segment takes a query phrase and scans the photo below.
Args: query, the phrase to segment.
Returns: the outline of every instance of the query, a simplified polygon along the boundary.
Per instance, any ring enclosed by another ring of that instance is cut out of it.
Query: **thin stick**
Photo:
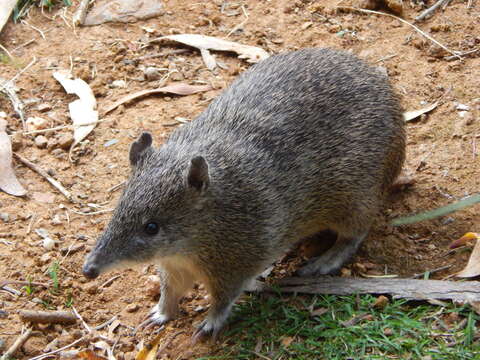
[[[35,56],[34,56],[31,62],[16,74],[13,78],[9,80],[5,83],[4,82],[0,88],[0,91],[5,87],[7,83],[11,83],[16,80],[16,79],[33,65],[37,60]]]
[[[432,15],[434,11],[445,3],[449,1],[450,0],[438,0],[436,3],[429,8],[423,11],[420,15],[415,18],[415,21],[420,21],[426,18],[427,16]]]
[[[116,315],[109,320],[93,328],[93,329],[98,331],[114,322],[119,317]]]
[[[454,56],[460,59],[462,59],[460,55],[458,55],[456,51],[451,50],[420,29],[416,26],[403,19],[393,15],[377,11],[357,8],[340,6],[336,8],[338,9],[356,11],[365,13],[369,13],[386,16],[391,17],[405,24],[406,24],[414,29],[423,36],[440,47]]]
[[[226,36],[226,38],[227,38],[236,31],[244,26],[249,19],[248,13],[246,11],[244,5],[242,5],[241,8],[245,17],[245,19],[240,23],[233,28],[231,30]]]
[[[432,270],[428,270],[422,273],[418,273],[413,275],[412,278],[418,278],[423,277],[425,274],[430,273],[428,274],[433,274],[433,273],[445,270],[451,267],[452,267],[451,263],[450,265],[446,265],[438,268],[436,268]]]
[[[0,44],[0,49],[1,49],[8,55],[11,60],[13,60],[13,56],[11,54],[4,46]]]
[[[122,182],[113,186],[106,191],[108,192],[112,192],[118,189],[126,184],[126,181],[122,181]]]
[[[31,335],[32,333],[32,329],[28,328],[24,333],[20,335],[12,345],[3,355],[0,359],[1,360],[6,360],[11,358],[16,352],[28,339]]]
[[[72,209],[69,210],[76,214],[86,216],[96,215],[106,213],[111,212],[115,209],[111,208],[113,209],[106,209],[93,212],[83,212]]]
[[[19,155],[18,153],[13,153],[16,158],[25,165],[42,176],[54,187],[71,202],[74,203],[76,202],[73,197],[71,193],[63,187],[63,185],[58,181],[53,178],[49,175],[42,169],[35,164]]]
[[[87,337],[85,336],[76,340],[70,344],[58,349],[45,354],[40,355],[29,359],[27,360],[39,360],[50,357],[55,354],[65,350],[76,345],[78,343],[82,341]]]
[[[480,52],[480,48],[476,48],[478,49],[475,49],[463,52],[463,53],[458,54],[459,56],[463,56],[478,52],[479,50]],[[445,60],[450,61],[455,59],[459,57],[456,56],[449,56],[444,58]]]
[[[21,23],[30,27],[36,31],[40,33],[41,37],[45,40],[46,40],[46,38],[43,31],[39,29],[34,26],[29,24],[27,21],[23,20],[21,20]]]
[[[72,310],[76,317],[81,321],[83,326],[84,326],[88,333],[91,333],[92,331],[92,330],[84,320],[80,314],[78,312],[74,306],[72,304]]]
[[[0,281],[0,288],[2,288],[6,285],[10,284],[19,285],[30,285],[43,287],[48,289],[49,285],[43,283],[37,282],[22,281],[12,280],[2,280],[4,281]]]
[[[106,281],[101,285],[98,287],[101,288],[105,287],[110,284],[115,280],[120,277],[122,276],[120,275],[116,275],[118,276],[115,276]]]

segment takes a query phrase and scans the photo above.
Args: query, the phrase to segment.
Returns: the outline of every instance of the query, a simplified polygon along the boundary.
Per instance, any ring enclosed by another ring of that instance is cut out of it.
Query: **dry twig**
[[[48,289],[49,285],[43,283],[26,281],[10,280],[4,280],[0,281],[0,288],[2,288],[6,285],[10,284],[21,285],[30,285],[43,287]]]
[[[429,8],[423,11],[420,15],[415,18],[415,21],[420,21],[424,19],[428,16],[432,15],[434,11],[445,3],[447,3],[451,0],[438,0],[436,3]]]
[[[32,329],[28,328],[24,333],[19,336],[8,350],[4,353],[0,359],[1,360],[7,360],[11,358],[16,352],[29,338],[32,334]]]
[[[54,324],[74,324],[77,318],[72,312],[66,311],[42,311],[24,310],[20,310],[19,315],[22,321],[27,322],[37,323]]]
[[[406,24],[414,29],[423,36],[443,49],[459,59],[462,57],[454,51],[449,49],[449,48],[439,42],[419,28],[418,27],[403,19],[394,15],[377,11],[358,8],[350,7],[340,6],[336,8],[342,10],[356,11],[360,12],[386,16],[391,17],[405,24]]]
[[[13,153],[16,158],[25,165],[43,177],[54,187],[71,202],[74,203],[76,202],[70,192],[64,188],[62,184],[49,175],[48,174],[48,173],[38,166],[25,158],[16,153]]]

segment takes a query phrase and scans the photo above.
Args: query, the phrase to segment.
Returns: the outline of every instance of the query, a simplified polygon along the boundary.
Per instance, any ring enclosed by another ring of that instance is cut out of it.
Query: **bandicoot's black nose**
[[[93,279],[97,277],[98,277],[99,273],[98,268],[91,264],[87,264],[89,263],[85,264],[84,265],[82,271],[85,277],[90,278],[88,279]]]

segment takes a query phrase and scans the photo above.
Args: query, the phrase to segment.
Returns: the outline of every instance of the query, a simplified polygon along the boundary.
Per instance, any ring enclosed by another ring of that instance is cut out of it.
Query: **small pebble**
[[[110,85],[111,88],[126,88],[127,85],[125,80],[114,80]]]
[[[68,150],[72,144],[74,140],[73,135],[70,133],[62,133],[58,138],[58,145],[61,149],[66,150]]]
[[[48,127],[48,123],[45,119],[38,117],[29,117],[26,121],[26,130],[28,131],[32,131],[45,129]]]
[[[125,310],[130,313],[135,312],[139,309],[139,305],[135,303],[134,304],[130,304],[126,306]]]
[[[147,67],[144,71],[145,76],[148,81],[151,81],[160,79],[162,76],[158,68],[152,67]]]
[[[46,148],[47,144],[48,144],[48,140],[45,136],[41,135],[40,135],[35,138],[35,146],[41,149]]]
[[[3,222],[8,223],[10,219],[10,217],[8,213],[0,213],[0,218]]]

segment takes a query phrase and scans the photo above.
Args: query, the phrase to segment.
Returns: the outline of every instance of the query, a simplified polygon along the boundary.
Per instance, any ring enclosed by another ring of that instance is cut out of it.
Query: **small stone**
[[[175,72],[174,72],[170,75],[170,79],[173,81],[183,81],[184,79],[184,77],[182,73],[177,71]]]
[[[126,88],[127,85],[125,80],[114,80],[110,85],[111,88]]]
[[[52,106],[50,104],[46,103],[42,103],[37,106],[37,110],[40,112],[46,112],[51,110],[52,108]]]
[[[58,140],[55,138],[52,138],[48,139],[48,141],[47,146],[46,146],[48,150],[52,150],[58,146]]]
[[[85,285],[84,289],[87,293],[92,295],[98,292],[98,286],[94,283],[89,283]]]
[[[145,283],[145,290],[148,296],[154,297],[160,294],[160,277],[156,275],[150,275],[147,279]]]
[[[65,158],[66,158],[66,154],[62,151],[63,150],[58,148],[53,150],[52,150],[51,154],[56,158],[58,159]]]
[[[74,140],[73,135],[70,133],[62,133],[58,138],[58,144],[60,148],[64,150],[68,150],[72,144]]]
[[[43,265],[49,263],[51,261],[52,257],[53,256],[49,253],[45,253],[41,255],[39,263]]]
[[[471,108],[467,105],[459,103],[457,103],[456,106],[456,110],[459,111],[469,111],[470,109]]]
[[[470,112],[469,112],[465,114],[464,119],[464,123],[467,127],[468,126],[472,125],[475,121],[475,116]]]
[[[42,241],[42,245],[45,250],[50,251],[55,247],[55,241],[49,237],[45,237]]]
[[[7,213],[0,213],[0,218],[3,222],[8,223],[10,219],[10,215]]]
[[[136,312],[139,308],[139,305],[135,303],[136,304],[130,304],[126,306],[125,310],[130,313]]]
[[[148,81],[152,81],[160,79],[162,76],[158,68],[154,67],[147,67],[144,71],[145,76]]]
[[[36,137],[34,141],[35,142],[35,146],[41,149],[45,148],[46,147],[48,143],[48,139],[44,136],[42,135],[40,135]]]
[[[21,133],[13,133],[11,137],[11,143],[12,149],[13,151],[17,151],[21,149],[23,146],[23,137]]]
[[[29,117],[26,121],[26,130],[29,131],[33,131],[45,129],[48,127],[48,123],[45,119],[38,117]]]

